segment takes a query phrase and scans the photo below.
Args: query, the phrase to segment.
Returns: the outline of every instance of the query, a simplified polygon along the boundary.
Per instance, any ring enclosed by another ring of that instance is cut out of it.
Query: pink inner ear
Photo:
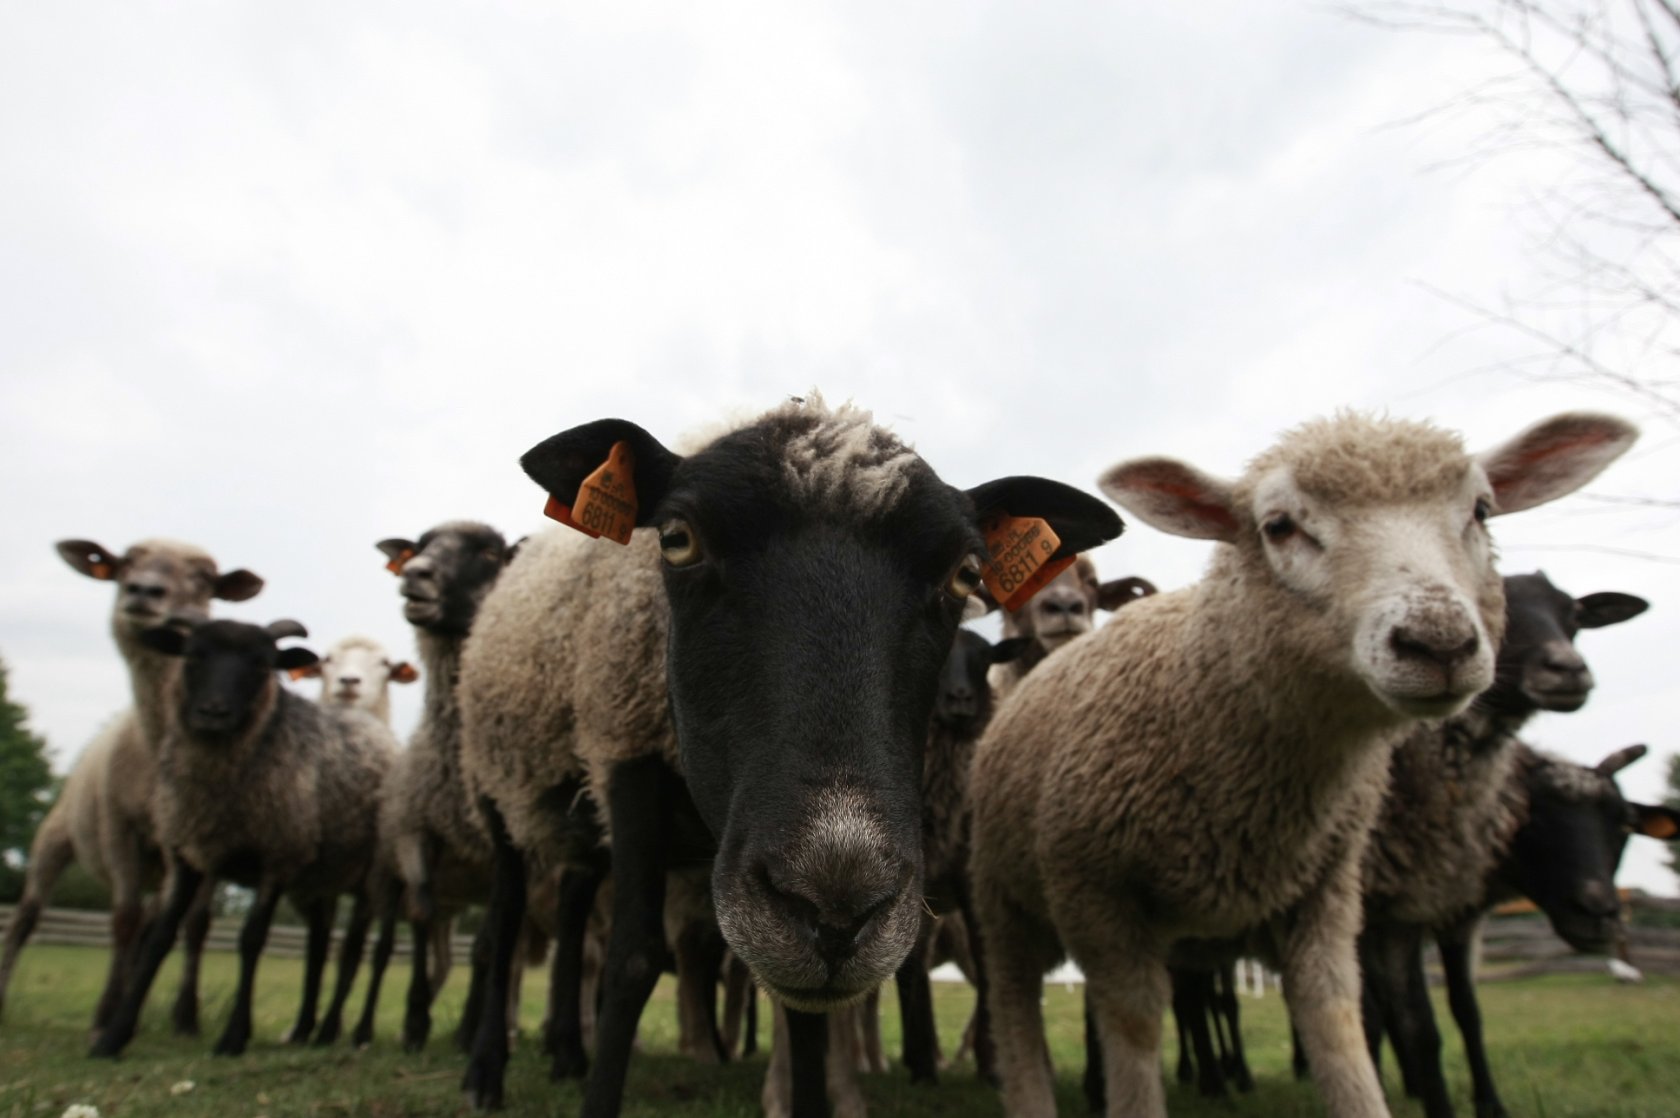
[[[1225,533],[1234,532],[1239,525],[1223,505],[1209,500],[1203,487],[1176,481],[1162,480],[1153,482],[1153,488],[1176,499],[1174,505],[1190,516]]]

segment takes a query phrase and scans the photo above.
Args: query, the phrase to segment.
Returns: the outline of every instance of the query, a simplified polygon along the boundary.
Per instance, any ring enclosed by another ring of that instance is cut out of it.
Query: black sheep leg
[[[199,978],[204,948],[210,928],[216,882],[206,874],[197,891],[186,916],[183,930],[183,965],[181,982],[171,1016],[173,1031],[180,1036],[198,1036],[200,1031],[199,1012]]]
[[[1235,962],[1225,965],[1216,976],[1214,995],[1214,1010],[1217,1024],[1222,1021],[1226,1031],[1222,1046],[1222,1070],[1240,1092],[1251,1092],[1255,1085],[1242,1042],[1240,1023],[1240,1005],[1236,987]]]
[[[379,931],[370,965],[369,982],[362,1015],[352,1034],[352,1044],[359,1048],[370,1044],[374,1034],[375,1018],[383,978],[394,949],[400,890],[396,885],[388,885],[382,900]]]
[[[1506,1111],[1496,1089],[1487,1056],[1472,970],[1471,949],[1475,926],[1474,922],[1442,931],[1437,936],[1448,992],[1451,1009],[1462,1036],[1471,1073],[1477,1118],[1506,1118]]]
[[[996,1071],[996,1051],[991,1032],[987,1000],[988,982],[983,935],[966,874],[961,874],[957,883],[958,904],[966,930],[976,992],[976,1007],[972,1018],[973,1050],[977,1074],[982,1080],[995,1086],[999,1083]]]
[[[223,1033],[213,1051],[217,1055],[238,1055],[243,1053],[252,1034],[252,1005],[257,964],[266,941],[273,917],[281,898],[279,885],[264,882],[242,928],[240,938],[240,972],[234,1007]]]
[[[929,976],[926,964],[927,931],[931,926],[931,920],[924,920],[924,932],[897,971],[895,977],[900,1005],[903,1036],[903,1059],[913,1083],[938,1084],[938,1043]]]
[[[829,1118],[826,1069],[829,1021],[826,1014],[801,1012],[788,1008],[786,1012],[789,1035],[789,1047],[792,1089],[792,1118]]]
[[[1094,1113],[1101,1114],[1105,1109],[1106,1083],[1101,1040],[1088,991],[1082,994],[1085,1048],[1085,1066],[1082,1084],[1088,1108]]]
[[[193,900],[204,875],[180,860],[177,855],[171,895],[163,910],[147,929],[139,954],[127,978],[125,989],[110,1018],[93,1043],[90,1055],[98,1057],[116,1057],[133,1037],[144,1001],[163,961],[173,946],[181,923]]]
[[[360,964],[372,915],[372,904],[368,891],[364,888],[355,895],[351,915],[342,945],[333,996],[326,1014],[317,1030],[313,1043],[318,1046],[330,1045],[336,1041],[342,1029],[343,1011]]]
[[[1212,976],[1209,971],[1176,969],[1172,970],[1173,1010],[1183,1034],[1188,1035],[1196,1066],[1196,1077],[1199,1091],[1203,1096],[1213,1098],[1225,1097],[1227,1093],[1223,1077],[1214,1048],[1210,1028],[1212,1005]]]
[[[488,972],[494,952],[491,926],[488,920],[479,929],[474,938],[470,960],[468,992],[454,1036],[455,1048],[464,1053],[470,1053],[473,1049],[485,1003],[487,991]],[[516,964],[510,961],[509,988],[511,997],[512,965],[523,965],[522,961]],[[524,936],[516,934],[521,941]]]
[[[667,849],[672,802],[666,791],[663,761],[655,756],[617,764],[609,778],[608,808],[613,845],[614,911],[603,982],[603,1003],[598,1020],[596,1058],[587,1080],[582,1114],[587,1118],[615,1118],[620,1113],[629,1060],[640,1016],[663,968],[665,949],[663,925]]]
[[[306,1044],[315,1028],[321,987],[330,946],[331,929],[336,907],[336,897],[312,901],[304,910],[307,926],[306,955],[303,996],[297,1019],[287,1035],[288,1042],[294,1044]]]
[[[1384,1027],[1393,1045],[1408,1093],[1414,1092],[1422,1100],[1428,1118],[1451,1118],[1453,1111],[1442,1072],[1440,1036],[1435,1023],[1422,964],[1422,929],[1414,926],[1369,926],[1361,938],[1362,962],[1370,961],[1366,981],[1375,989]]]
[[[503,1104],[505,1069],[508,1058],[507,1011],[511,973],[526,905],[526,869],[523,855],[511,842],[499,812],[489,800],[480,800],[480,808],[489,828],[493,846],[493,873],[489,905],[481,935],[488,935],[490,960],[484,977],[485,991],[469,1063],[461,1085],[475,1109],[500,1109]],[[417,944],[417,950],[428,950],[430,942]]]
[[[589,1061],[584,1044],[582,1020],[583,961],[586,945],[587,928],[599,887],[605,875],[600,868],[572,866],[562,871],[559,884],[557,933],[551,970],[550,1015],[544,1039],[544,1047],[551,1057],[550,1079],[582,1079],[589,1071]]]

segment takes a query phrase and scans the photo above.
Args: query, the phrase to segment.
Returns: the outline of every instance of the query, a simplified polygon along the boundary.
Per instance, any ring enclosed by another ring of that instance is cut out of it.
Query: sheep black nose
[[[223,718],[231,714],[231,709],[225,702],[217,701],[207,701],[196,704],[195,712],[201,716],[213,718]]]
[[[1586,671],[1586,665],[1584,660],[1571,644],[1561,643],[1549,646],[1543,651],[1542,662],[1545,668],[1561,674],[1566,673],[1577,674]]]
[[[362,679],[359,676],[346,674],[339,677],[339,682],[341,686],[352,687],[359,685]]]
[[[1419,660],[1435,664],[1450,671],[1474,656],[1479,649],[1479,635],[1472,630],[1467,640],[1459,633],[1441,634],[1426,632],[1404,625],[1393,628],[1389,642],[1395,653],[1402,660]]]
[[[778,884],[775,873],[762,868],[757,876],[769,899],[787,924],[809,944],[830,968],[838,967],[855,953],[870,923],[893,904],[898,891],[844,890],[830,894],[794,884]]]

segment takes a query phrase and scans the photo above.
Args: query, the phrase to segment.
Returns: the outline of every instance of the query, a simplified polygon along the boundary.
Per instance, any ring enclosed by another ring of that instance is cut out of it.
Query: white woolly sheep
[[[107,981],[94,1016],[94,1030],[104,1028],[120,999],[142,918],[142,894],[162,881],[167,861],[159,850],[151,809],[157,744],[167,720],[163,695],[176,670],[174,660],[143,648],[138,634],[174,615],[207,615],[211,600],[244,601],[260,592],[264,580],[246,569],[219,573],[215,562],[201,547],[166,539],[147,539],[119,555],[89,540],[60,540],[56,550],[68,565],[88,578],[117,584],[110,623],[112,635],[128,669],[134,706],[101,730],[72,767],[61,794],[34,837],[24,891],[8,928],[0,968],[0,1006],[17,957],[33,929],[57,879],[73,860],[111,888],[112,959]],[[202,946],[209,929],[210,897],[208,887],[189,917],[181,988],[171,1018],[177,1034],[198,1033],[197,983]]]
[[[1295,428],[1232,483],[1166,458],[1118,464],[1100,479],[1106,494],[1150,524],[1175,534],[1219,542],[1207,575],[1195,587],[1143,600],[1027,677],[996,715],[975,757],[973,871],[1006,1110],[1017,1118],[1055,1113],[1040,1001],[1042,974],[1066,952],[1082,966],[1102,1040],[1109,1115],[1164,1115],[1159,1049],[1170,946],[1185,937],[1229,938],[1263,926],[1274,934],[1294,1015],[1330,1113],[1353,1118],[1388,1112],[1360,1033],[1356,943],[1364,840],[1381,804],[1392,745],[1419,719],[1452,715],[1492,682],[1493,648],[1503,624],[1503,597],[1484,520],[1572,492],[1625,450],[1637,433],[1620,419],[1561,415],[1476,458],[1454,436],[1425,424],[1344,415]]]
[[[240,981],[230,1019],[214,1050],[219,1054],[240,1054],[251,1036],[251,1001],[257,961],[281,895],[288,895],[308,920],[305,996],[291,1037],[302,1040],[311,1034],[337,896],[348,891],[356,896],[328,1019],[340,1019],[371,919],[370,879],[377,847],[376,808],[379,786],[398,748],[389,729],[361,711],[324,709],[280,686],[275,672],[313,664],[316,655],[301,647],[278,648],[278,638],[303,635],[302,625],[284,620],[265,628],[228,621],[197,621],[184,633],[177,627],[145,629],[140,640],[153,651],[184,660],[169,688],[171,723],[160,743],[154,810],[160,840],[178,861],[168,902],[145,936],[135,970],[116,1013],[94,1043],[93,1056],[116,1056],[131,1038],[148,988],[172,942],[187,907],[205,875],[235,881],[257,890],[240,938]]]
[[[322,706],[360,709],[390,726],[389,684],[411,684],[420,678],[418,670],[406,661],[393,661],[383,646],[373,638],[353,635],[342,639],[329,648],[318,663],[293,673],[293,678],[318,678],[322,682],[318,701]]]
[[[863,996],[896,968],[915,941],[922,915],[919,763],[939,668],[986,556],[983,517],[1042,518],[1061,542],[1048,548],[1057,561],[1119,533],[1119,518],[1086,495],[1041,479],[1009,478],[964,492],[948,486],[909,448],[852,406],[830,409],[816,398],[779,407],[680,458],[632,423],[609,419],[557,434],[525,455],[523,467],[550,495],[555,516],[628,541],[628,550],[557,531],[531,538],[487,601],[462,659],[463,773],[497,843],[490,923],[504,958],[522,906],[526,864],[555,865],[583,856],[571,809],[584,789],[604,808],[612,845],[614,908],[595,1061],[584,1093],[586,1115],[617,1114],[637,1020],[660,970],[664,881],[669,865],[712,865],[712,894],[728,944],[790,1012],[796,1110],[823,1108],[824,1010]],[[500,1105],[506,1038],[482,1026],[464,1085],[478,1105]]]

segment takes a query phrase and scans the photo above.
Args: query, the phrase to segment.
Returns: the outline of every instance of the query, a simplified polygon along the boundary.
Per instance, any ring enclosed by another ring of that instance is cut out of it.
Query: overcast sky
[[[956,485],[1032,471],[1085,486],[1120,457],[1167,452],[1229,474],[1298,420],[1348,406],[1437,419],[1483,447],[1556,410],[1587,405],[1646,420],[1629,398],[1524,380],[1498,366],[1527,351],[1425,288],[1496,301],[1534,269],[1522,198],[1573,167],[1546,151],[1444,170],[1483,126],[1468,120],[1400,125],[1497,65],[1472,42],[1363,27],[1319,5],[1212,0],[1101,5],[964,3],[568,4],[8,5],[0,20],[0,458],[9,493],[0,562],[0,654],[62,770],[129,693],[107,631],[110,589],[74,575],[51,550],[55,539],[86,536],[118,550],[150,534],[183,537],[269,580],[262,597],[221,611],[245,619],[300,618],[323,647],[346,632],[367,632],[406,656],[413,643],[375,541],[466,515],[518,536],[541,526],[542,495],[517,470],[517,455],[553,431],[606,415],[630,417],[668,440],[729,410],[762,408],[810,387],[872,407]],[[1584,762],[1638,740],[1654,752],[1622,778],[1630,794],[1657,799],[1674,738],[1680,517],[1575,499],[1495,523],[1508,572],[1543,569],[1571,593],[1619,589],[1651,599],[1649,615],[1580,640],[1601,684],[1583,712],[1537,719],[1529,737]],[[1208,547],[1137,527],[1096,556],[1105,575],[1142,574],[1169,588],[1196,579]],[[1678,431],[1652,418],[1642,444],[1593,488],[1597,494],[1674,497]],[[1634,842],[1623,881],[1674,893],[1654,842]],[[418,687],[395,704],[399,731],[414,724]]]

